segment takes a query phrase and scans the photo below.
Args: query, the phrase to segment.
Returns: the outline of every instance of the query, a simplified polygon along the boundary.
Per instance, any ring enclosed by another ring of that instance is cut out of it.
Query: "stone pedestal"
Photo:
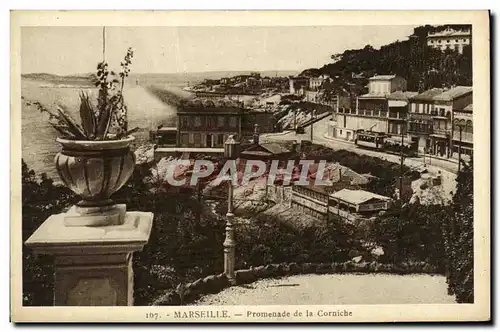
[[[133,306],[133,281],[132,258],[133,252],[140,251],[149,240],[153,219],[153,214],[144,212],[124,212],[123,219],[120,224],[100,226],[79,226],[74,223],[67,225],[69,216],[74,212],[70,211],[66,213],[53,215],[46,220],[33,234],[26,242],[27,246],[33,249],[36,254],[42,254],[54,256],[55,272],[54,297],[54,306]]]

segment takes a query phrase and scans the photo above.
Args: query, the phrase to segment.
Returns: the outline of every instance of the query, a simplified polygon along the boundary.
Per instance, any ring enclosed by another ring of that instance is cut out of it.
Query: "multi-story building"
[[[200,148],[223,147],[223,145],[229,135],[236,135],[241,136],[241,130],[242,126],[241,122],[244,109],[242,103],[223,99],[216,100],[206,99],[197,99],[184,103],[177,112],[177,146],[182,147],[193,147]]]
[[[452,157],[458,158],[459,149],[461,146],[461,153],[467,155],[471,156],[473,151],[473,104],[470,104],[462,108],[453,108],[453,113],[452,144],[453,144]]]
[[[366,97],[368,98],[371,96],[386,96],[396,91],[406,91],[407,87],[407,83],[405,79],[401,77],[394,75],[375,75],[369,79],[369,91]]]
[[[418,151],[421,153],[429,152],[431,149],[431,138],[430,136],[433,132],[433,121],[431,114],[434,109],[434,102],[433,97],[443,93],[444,90],[439,88],[434,88],[429,90],[428,90],[414,96],[409,99],[409,108],[408,131],[411,136],[418,142]]]
[[[460,86],[445,90],[442,94],[434,96],[434,109],[431,114],[433,119],[433,133],[431,136],[432,153],[441,156],[451,157],[452,151],[452,139],[453,109],[461,109],[472,103],[472,87]]]
[[[273,114],[265,109],[263,110],[253,110],[245,108],[243,102],[225,99],[194,99],[183,104],[179,109],[177,113],[177,147],[183,147],[206,148],[218,148],[223,147],[223,145],[229,135],[236,135],[243,142],[248,139],[251,139],[254,131],[255,124],[258,124],[261,132],[265,133],[274,131],[275,121]]]
[[[329,77],[326,75],[322,75],[318,77],[311,77],[309,80],[309,89],[313,91],[315,91],[319,89],[322,85]]]
[[[358,130],[372,131],[385,134],[406,135],[406,127],[405,123],[408,98],[417,93],[405,91],[406,87],[406,80],[394,75],[383,75],[370,78],[369,88],[369,92],[357,98],[356,109],[350,108],[338,108],[338,112],[334,113],[336,120],[335,127],[332,131],[332,136],[351,141],[355,140],[355,135]]]
[[[442,31],[429,33],[427,37],[427,46],[439,49],[443,51],[449,49],[455,50],[459,52],[459,53],[463,53],[463,48],[468,45],[471,45],[472,34],[470,29],[459,30],[455,30],[449,27]]]
[[[449,89],[443,89],[437,88],[431,89],[410,98],[410,110],[409,131],[418,141],[418,148],[420,152],[426,152],[435,155],[448,158],[452,156],[453,136],[452,138],[453,126],[452,127],[454,110],[462,109],[472,103],[472,87],[460,86]]]
[[[388,133],[395,135],[406,135],[407,131],[407,122],[409,99],[410,98],[418,94],[417,92],[405,91],[396,91],[387,96],[388,104]]]
[[[299,94],[302,89],[302,91],[309,86],[309,77],[298,76],[296,77],[290,77],[289,80],[289,90],[290,94]]]

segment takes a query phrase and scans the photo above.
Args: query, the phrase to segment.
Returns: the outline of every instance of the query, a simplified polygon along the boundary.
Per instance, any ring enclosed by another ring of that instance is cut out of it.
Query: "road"
[[[400,157],[392,154],[360,148],[352,143],[339,140],[326,138],[325,135],[328,131],[328,124],[330,116],[313,124],[313,143],[322,145],[330,148],[334,150],[346,150],[354,152],[358,154],[381,158],[394,163],[400,163]],[[428,171],[435,174],[441,173],[443,178],[443,186],[446,192],[454,192],[456,187],[455,182],[458,165],[454,162],[432,158],[429,164],[429,158],[425,157]],[[304,134],[297,134],[293,132],[273,134],[266,134],[262,135],[262,141],[305,140],[311,141],[311,126],[307,126]],[[421,168],[424,164],[424,157],[409,157],[405,159],[404,164],[411,168]]]

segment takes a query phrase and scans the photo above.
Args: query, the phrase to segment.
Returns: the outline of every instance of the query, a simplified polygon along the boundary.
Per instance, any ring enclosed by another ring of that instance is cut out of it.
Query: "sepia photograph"
[[[11,308],[13,321],[285,322],[486,321],[490,319],[490,168],[489,15],[488,11],[440,12],[250,12],[20,12],[12,11],[11,196]]]

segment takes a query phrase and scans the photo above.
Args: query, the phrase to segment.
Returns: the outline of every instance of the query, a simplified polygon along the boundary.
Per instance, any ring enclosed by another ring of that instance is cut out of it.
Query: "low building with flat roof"
[[[388,211],[391,207],[393,202],[392,198],[380,195],[364,190],[359,190],[343,189],[341,190],[329,195],[328,211],[332,214],[337,215],[351,222],[354,222],[359,219],[365,219],[375,217],[381,212]]]

